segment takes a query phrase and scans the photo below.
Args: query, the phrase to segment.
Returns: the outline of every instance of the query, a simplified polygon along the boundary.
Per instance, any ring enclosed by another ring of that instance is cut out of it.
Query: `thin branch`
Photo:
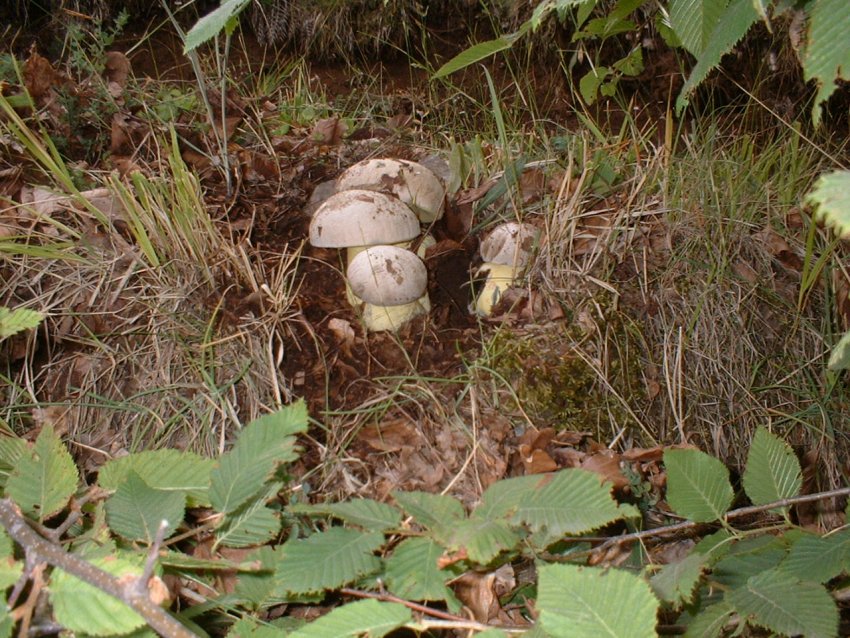
[[[493,628],[497,628],[510,633],[527,632],[531,626],[489,625],[471,620],[467,618],[432,608],[422,604],[409,601],[387,593],[370,592],[348,588],[340,588],[340,593],[360,598],[370,598],[385,602],[392,602],[404,605],[412,610],[429,616],[442,622],[438,625],[433,619],[426,621],[429,627],[447,627],[473,629],[481,631]]]
[[[0,499],[0,522],[7,531],[12,539],[22,546],[28,558],[49,564],[66,572],[123,602],[143,617],[150,627],[166,638],[199,638],[196,634],[190,631],[150,599],[146,592],[140,596],[135,590],[135,582],[126,583],[76,556],[65,551],[62,547],[39,536],[24,519],[16,505],[9,499]]]
[[[840,488],[833,490],[783,499],[762,505],[744,507],[727,512],[722,521],[727,522],[754,514],[774,509],[780,508],[842,496],[850,496],[850,488]],[[691,530],[710,523],[687,521],[684,522],[609,538],[603,543],[602,548],[620,544],[640,541],[650,538],[668,535]]]

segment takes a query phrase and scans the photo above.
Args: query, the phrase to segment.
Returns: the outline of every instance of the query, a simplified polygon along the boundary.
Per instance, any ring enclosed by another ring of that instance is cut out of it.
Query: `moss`
[[[608,434],[613,423],[619,428],[634,423],[629,411],[609,388],[609,384],[628,403],[645,399],[642,385],[633,382],[640,377],[640,360],[633,354],[634,346],[623,347],[634,339],[622,321],[610,320],[606,325],[607,347],[589,342],[583,329],[577,324],[561,324],[529,329],[500,329],[491,341],[489,364],[495,375],[504,379],[514,389],[513,408],[520,408],[537,426]],[[630,352],[625,359],[613,358],[599,366],[605,376],[604,381],[591,363],[598,352]]]

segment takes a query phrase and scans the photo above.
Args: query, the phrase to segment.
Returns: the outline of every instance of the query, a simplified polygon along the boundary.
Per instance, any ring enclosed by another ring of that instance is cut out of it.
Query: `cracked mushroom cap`
[[[424,262],[413,252],[396,246],[382,245],[368,248],[356,255],[348,266],[347,277],[352,293],[364,302],[381,306],[397,306],[413,302],[421,298],[427,288],[427,272]]]
[[[484,262],[502,265],[511,265],[520,270],[528,265],[538,233],[537,229],[532,225],[513,222],[509,222],[497,226],[481,243],[479,251]]]
[[[423,223],[430,223],[440,218],[443,213],[445,190],[441,181],[431,170],[420,164],[411,161],[388,159],[370,159],[352,165],[337,178],[337,190],[358,189],[374,190],[395,196],[412,209]]]
[[[310,244],[317,247],[336,248],[396,243],[411,240],[420,233],[419,220],[409,207],[398,200],[382,193],[366,190],[356,189],[336,193],[327,199],[316,211],[311,220],[309,231]]]

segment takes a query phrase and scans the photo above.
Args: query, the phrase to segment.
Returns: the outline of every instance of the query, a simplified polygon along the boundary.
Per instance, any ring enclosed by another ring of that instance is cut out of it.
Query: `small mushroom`
[[[482,241],[479,250],[484,262],[476,273],[476,278],[486,277],[485,282],[475,300],[472,310],[481,316],[489,316],[507,288],[513,286],[524,269],[528,266],[538,234],[536,228],[527,224],[508,222],[498,226]]]
[[[538,234],[537,229],[531,225],[514,222],[506,222],[493,229],[480,245],[479,251],[484,262],[505,265],[513,265],[519,270],[523,269],[528,265]]]
[[[484,284],[478,293],[474,303],[473,309],[475,313],[481,316],[488,316],[492,313],[492,309],[498,304],[506,290],[515,284],[516,270],[512,265],[485,263],[476,271],[476,279],[485,278]]]
[[[430,223],[440,218],[443,213],[445,194],[445,189],[439,178],[429,169],[415,162],[390,159],[370,159],[352,165],[337,178],[337,190],[360,189],[377,191],[397,197],[414,211],[422,223]]]
[[[412,318],[430,311],[430,304],[427,294],[427,271],[423,262],[416,254],[404,248],[388,245],[368,247],[353,258],[347,269],[347,279],[351,294],[358,303],[363,301],[362,316],[368,331],[395,330]]]
[[[367,190],[355,189],[336,193],[327,199],[316,211],[310,223],[309,234],[310,243],[316,247],[349,248],[349,263],[360,247],[408,241],[416,237],[420,231],[418,219],[412,210],[398,200],[385,194]]]

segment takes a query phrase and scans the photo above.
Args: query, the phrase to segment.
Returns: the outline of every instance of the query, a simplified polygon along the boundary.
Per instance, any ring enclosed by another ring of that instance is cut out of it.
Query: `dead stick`
[[[135,590],[134,583],[122,584],[117,578],[72,554],[67,552],[59,546],[40,537],[30,526],[20,513],[16,505],[9,499],[0,499],[0,522],[14,540],[23,547],[28,557],[33,556],[34,560],[43,561],[68,573],[125,603],[144,618],[149,626],[163,636],[170,638],[199,638],[196,634],[190,631],[150,599],[146,592],[140,594]]]
[[[787,507],[798,504],[822,500],[837,497],[850,495],[850,488],[841,488],[829,491],[783,499],[761,505],[744,507],[727,512],[724,517],[725,522],[773,509]],[[603,543],[602,547],[608,547],[619,544],[639,541],[649,538],[671,534],[696,528],[703,525],[712,523],[689,521],[609,538]]]

